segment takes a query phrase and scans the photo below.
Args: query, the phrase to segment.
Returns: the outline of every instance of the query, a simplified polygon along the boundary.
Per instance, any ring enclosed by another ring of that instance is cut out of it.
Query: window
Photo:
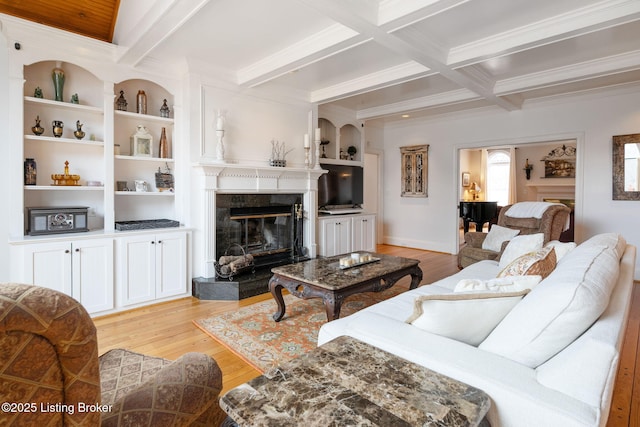
[[[508,204],[509,198],[510,155],[508,151],[502,150],[491,150],[488,154],[487,159],[486,200],[491,201],[497,201],[499,205],[504,206]]]

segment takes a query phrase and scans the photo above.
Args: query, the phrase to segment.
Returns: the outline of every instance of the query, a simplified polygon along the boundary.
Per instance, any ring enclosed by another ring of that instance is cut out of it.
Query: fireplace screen
[[[251,255],[256,266],[269,265],[280,262],[285,259],[290,260],[294,255],[294,247],[297,240],[295,208],[301,203],[301,195],[237,195],[217,195],[216,242],[217,261],[223,256],[234,255]]]

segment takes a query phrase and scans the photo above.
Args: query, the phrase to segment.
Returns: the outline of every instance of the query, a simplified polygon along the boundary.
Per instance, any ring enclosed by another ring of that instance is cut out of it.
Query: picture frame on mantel
[[[428,151],[429,145],[416,145],[400,147],[401,155],[401,197],[428,197]]]

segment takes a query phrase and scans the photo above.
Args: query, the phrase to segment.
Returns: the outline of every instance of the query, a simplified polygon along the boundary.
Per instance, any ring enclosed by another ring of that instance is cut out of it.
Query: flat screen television
[[[321,164],[322,168],[329,172],[320,176],[318,184],[318,205],[320,209],[345,208],[361,207],[363,203],[363,168],[359,166],[326,164]]]

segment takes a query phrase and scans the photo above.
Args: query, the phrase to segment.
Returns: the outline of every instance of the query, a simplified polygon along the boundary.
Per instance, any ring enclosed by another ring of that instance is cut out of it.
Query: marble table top
[[[490,406],[490,398],[480,390],[405,360],[350,337],[342,336],[265,374],[227,392],[220,400],[221,407],[239,426],[395,426],[475,426],[487,423],[483,419]]]
[[[368,253],[373,257],[380,260],[350,268],[341,269],[339,260],[349,254],[340,255],[332,257],[314,259],[298,263],[275,267],[271,271],[276,274],[294,279],[301,282],[310,283],[322,288],[335,290],[344,288],[363,281],[378,278],[390,273],[406,268],[410,268],[419,264],[419,260],[374,253]],[[363,254],[364,252],[354,252]]]

